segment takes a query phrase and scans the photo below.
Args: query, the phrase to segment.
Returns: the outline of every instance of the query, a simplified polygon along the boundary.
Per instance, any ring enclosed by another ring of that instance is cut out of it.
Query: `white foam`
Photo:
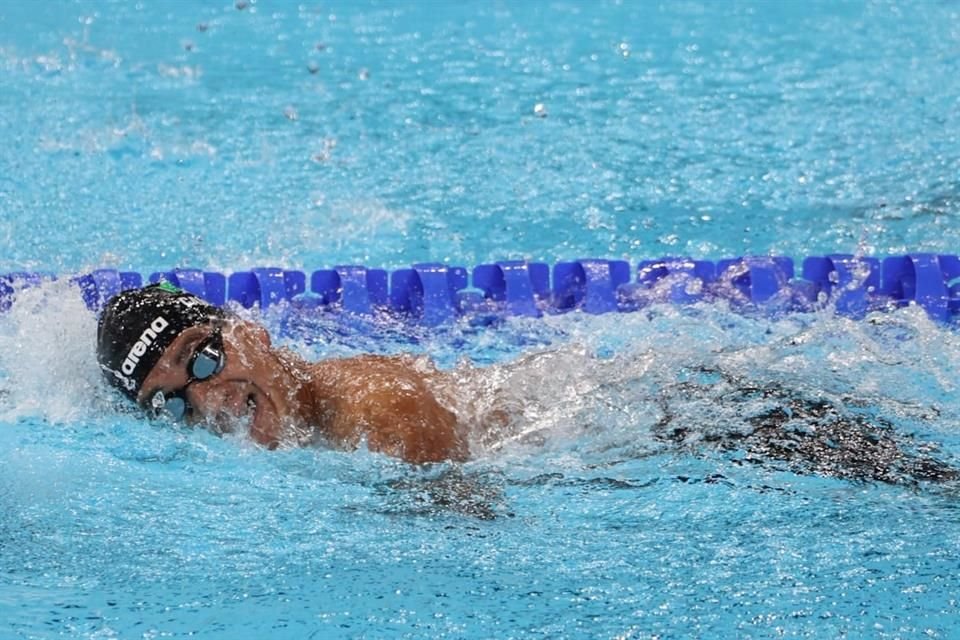
[[[583,314],[543,318],[563,335],[567,346],[546,347],[542,352],[484,368],[461,365],[452,371],[459,415],[483,435],[472,442],[475,454],[525,455],[530,446],[554,448],[558,454],[572,447],[601,451],[628,446],[634,451],[658,446],[650,430],[667,417],[705,435],[718,427],[736,428],[748,409],[705,394],[689,395],[690,388],[709,389],[711,376],[722,376],[729,384],[771,385],[836,404],[869,408],[884,418],[905,420],[931,431],[954,431],[960,420],[960,402],[953,398],[957,383],[952,374],[960,364],[960,334],[930,320],[922,309],[908,308],[855,320],[836,315],[829,309],[813,314],[794,314],[777,318],[749,317],[733,312],[722,304],[705,304],[694,307],[659,306],[636,313],[593,316]],[[507,427],[493,412],[499,408],[511,416]]]
[[[18,291],[10,310],[0,316],[0,374],[5,397],[0,405],[0,416],[6,421],[27,417],[37,417],[56,423],[68,422],[91,414],[103,390],[95,356],[96,322],[94,315],[85,306],[78,287],[65,279]]]

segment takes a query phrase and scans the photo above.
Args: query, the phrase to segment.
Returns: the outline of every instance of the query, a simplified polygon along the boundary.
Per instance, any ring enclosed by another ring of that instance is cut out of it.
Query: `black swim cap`
[[[207,303],[199,297],[187,293],[168,283],[164,282],[137,289],[123,291],[108,302],[99,318],[97,355],[101,368],[108,380],[135,401],[143,383],[149,373],[157,363],[165,349],[186,329],[225,317],[223,310]]]

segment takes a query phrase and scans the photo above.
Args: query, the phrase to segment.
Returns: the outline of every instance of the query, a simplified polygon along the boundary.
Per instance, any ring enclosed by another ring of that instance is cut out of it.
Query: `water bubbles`
[[[312,157],[313,161],[317,163],[327,163],[331,158],[333,152],[337,145],[337,140],[334,138],[327,138],[322,141],[322,149],[314,154]]]
[[[193,66],[187,65],[177,66],[161,63],[157,65],[157,72],[162,77],[172,79],[183,79],[187,81],[194,81],[198,79],[202,76],[202,68],[199,66]]]

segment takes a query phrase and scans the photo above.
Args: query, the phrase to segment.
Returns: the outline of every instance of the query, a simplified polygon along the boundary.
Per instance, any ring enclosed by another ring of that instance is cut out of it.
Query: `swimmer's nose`
[[[187,390],[187,398],[197,414],[203,418],[217,418],[221,416],[238,417],[243,415],[247,409],[246,397],[242,392],[241,386],[221,382],[215,379],[195,382]]]

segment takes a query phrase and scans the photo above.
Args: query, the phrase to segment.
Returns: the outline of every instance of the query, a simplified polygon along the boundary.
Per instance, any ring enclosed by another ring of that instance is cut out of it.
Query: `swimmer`
[[[482,370],[470,368],[456,379],[436,369],[425,357],[368,355],[310,363],[288,350],[274,347],[264,327],[233,315],[165,282],[120,293],[105,306],[98,325],[98,360],[107,379],[150,415],[205,427],[222,434],[246,424],[253,441],[272,449],[282,445],[304,446],[319,443],[349,451],[360,446],[417,464],[468,459],[468,436],[482,448],[492,449],[510,440],[532,440],[549,425],[550,405],[563,405],[565,395],[590,396],[600,387],[623,383],[627,388],[645,369],[634,356],[632,368],[606,359],[603,372],[586,379],[570,380],[558,375],[560,389],[533,391],[524,379],[531,370],[576,371],[580,361],[567,362],[577,354],[559,351],[533,354],[480,378]],[[700,399],[734,412],[712,427],[686,423],[667,405],[660,406],[661,419],[653,428],[653,438],[676,447],[745,452],[745,461],[763,464],[783,462],[799,473],[890,483],[943,482],[960,480],[959,470],[921,450],[881,419],[872,419],[770,383],[760,386],[713,370],[704,385],[683,382],[679,388],[660,387],[664,398],[689,403]],[[451,398],[454,388],[472,388],[475,393],[457,405]],[[766,401],[761,413],[741,413],[757,395]],[[531,425],[522,424],[524,411],[541,417]],[[541,376],[537,387],[548,385]]]
[[[439,373],[422,359],[405,356],[361,356],[310,363],[288,350],[275,348],[265,328],[237,317],[165,282],[119,293],[105,307],[98,322],[98,361],[107,379],[151,416],[204,425],[218,433],[233,431],[238,425],[247,424],[253,441],[272,449],[284,444],[304,445],[322,442],[337,448],[352,449],[364,442],[369,449],[415,463],[466,460],[468,453],[467,441],[454,413],[437,400],[430,381]]]

